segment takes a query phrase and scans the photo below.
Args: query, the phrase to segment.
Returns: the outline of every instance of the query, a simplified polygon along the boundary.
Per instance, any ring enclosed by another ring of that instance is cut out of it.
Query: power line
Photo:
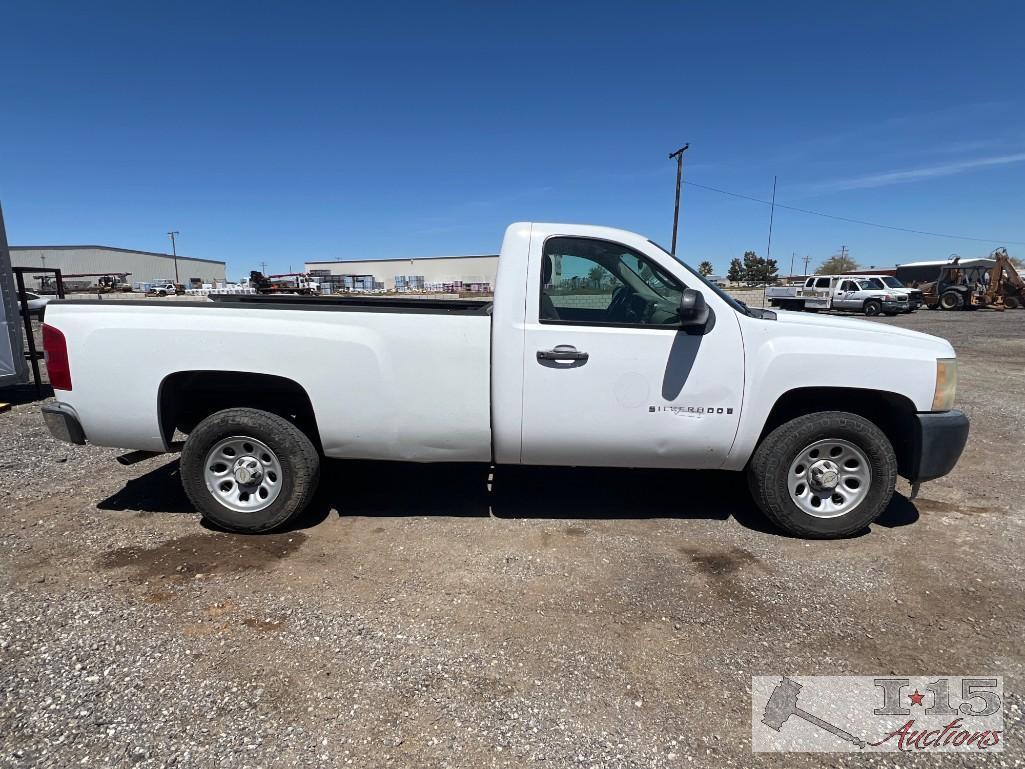
[[[1018,241],[995,238],[990,239],[968,236],[947,234],[889,225],[830,214],[783,204],[776,201],[774,207],[781,208],[801,213],[852,223],[884,229],[928,236],[981,242],[989,244],[998,243],[1002,244],[1025,245],[1025,241]],[[765,205],[773,206],[773,203],[759,198],[685,180],[683,184],[729,196],[747,200]]]

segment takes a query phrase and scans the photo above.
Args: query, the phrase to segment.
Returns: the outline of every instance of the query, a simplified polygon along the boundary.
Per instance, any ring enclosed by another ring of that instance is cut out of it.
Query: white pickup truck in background
[[[793,286],[769,286],[763,291],[770,305],[779,309],[804,311],[834,310],[861,313],[871,316],[882,314],[895,315],[912,310],[907,290],[899,291],[891,290],[869,279],[843,275],[816,275],[807,278],[803,285]]]
[[[967,440],[968,419],[953,408],[958,368],[951,345],[939,338],[866,321],[750,309],[638,234],[595,226],[520,223],[509,226],[502,245],[494,301],[233,296],[214,302],[59,301],[49,304],[44,332],[48,371],[57,401],[42,408],[52,434],[65,440],[155,452],[170,451],[176,430],[187,434],[180,462],[184,487],[198,510],[221,526],[250,533],[278,528],[302,511],[314,495],[322,457],[433,462],[745,470],[755,502],[779,526],[802,537],[841,537],[863,530],[890,502],[898,472],[916,484],[949,473]],[[680,506],[687,506],[687,489],[681,487]]]
[[[889,275],[851,275],[854,279],[867,281],[872,288],[899,295],[903,294],[908,297],[908,312],[912,312],[920,308],[923,303],[923,292],[916,288],[907,287],[896,277]]]

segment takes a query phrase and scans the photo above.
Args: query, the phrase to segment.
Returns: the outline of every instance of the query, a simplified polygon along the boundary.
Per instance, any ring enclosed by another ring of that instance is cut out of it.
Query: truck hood
[[[787,326],[814,327],[835,333],[838,341],[844,338],[859,338],[878,341],[880,336],[888,337],[893,343],[920,350],[934,352],[937,357],[955,357],[952,346],[944,339],[931,335],[903,328],[866,320],[795,311],[777,310],[777,321]]]

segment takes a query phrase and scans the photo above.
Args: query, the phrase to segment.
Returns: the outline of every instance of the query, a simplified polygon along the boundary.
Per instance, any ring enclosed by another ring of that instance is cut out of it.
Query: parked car
[[[51,299],[25,290],[22,295],[27,302],[27,309],[30,315],[35,315],[39,317],[44,317],[45,309]]]
[[[749,308],[717,288],[647,238],[617,229],[577,225],[518,223],[505,231],[493,301],[361,297],[225,296],[216,301],[174,303],[66,301],[51,304],[43,337],[56,402],[42,409],[53,436],[72,442],[168,453],[177,429],[187,435],[179,464],[183,485],[196,508],[219,526],[253,533],[281,527],[307,507],[317,487],[321,458],[745,471],[756,504],[780,527],[801,537],[842,537],[864,529],[890,502],[898,472],[915,484],[942,476],[953,468],[967,439],[968,419],[953,409],[957,374],[955,353],[948,341],[909,330],[856,320]],[[690,489],[681,485],[679,505],[687,508]]]
[[[872,317],[880,314],[893,315],[911,311],[907,293],[897,293],[887,289],[879,289],[870,282],[841,275],[816,275],[808,278],[802,286],[768,286],[763,293],[771,306],[786,310],[836,310],[863,313]]]

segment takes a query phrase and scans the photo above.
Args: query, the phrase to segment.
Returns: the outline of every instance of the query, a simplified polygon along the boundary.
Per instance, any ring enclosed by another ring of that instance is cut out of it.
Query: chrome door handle
[[[588,361],[589,355],[587,352],[579,351],[572,345],[558,345],[550,350],[541,350],[537,351],[536,356],[538,361]]]

